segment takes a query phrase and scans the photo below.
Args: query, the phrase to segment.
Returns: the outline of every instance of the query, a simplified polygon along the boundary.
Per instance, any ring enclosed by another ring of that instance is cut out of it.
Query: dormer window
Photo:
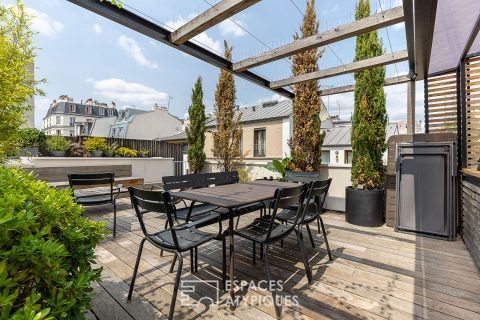
[[[87,114],[91,114],[92,112],[92,107],[90,106],[86,106],[86,108],[85,109]]]
[[[104,116],[105,114],[105,109],[103,108],[99,108],[99,115]]]
[[[75,113],[76,111],[76,105],[74,104],[70,104],[70,112]]]
[[[108,116],[112,116],[113,114],[113,110],[111,109],[109,109],[107,110]]]

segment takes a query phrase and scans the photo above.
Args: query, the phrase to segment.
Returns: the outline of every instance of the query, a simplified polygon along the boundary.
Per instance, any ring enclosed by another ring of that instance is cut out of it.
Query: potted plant
[[[84,157],[86,154],[87,153],[85,147],[80,143],[71,143],[68,150],[68,155],[72,157]]]
[[[386,134],[387,116],[385,104],[385,94],[383,88],[385,73],[383,66],[355,73],[356,84],[354,95],[355,100],[352,121],[352,134],[351,138],[353,154],[352,165],[352,186],[346,188],[346,221],[352,224],[371,227],[384,225],[384,168],[382,156],[386,148]],[[375,31],[357,36],[356,43],[356,61],[383,55],[382,43]],[[359,20],[369,16],[370,10],[369,0],[361,0],[357,3],[355,18]]]
[[[19,135],[20,142],[19,144],[20,148],[19,152],[19,156],[30,156],[37,157],[41,151],[41,153],[45,153],[46,143],[46,135],[41,131],[37,129],[33,128],[24,128],[20,130]]]
[[[107,157],[113,157],[118,147],[118,144],[116,143],[112,143],[114,144],[108,145],[106,146],[104,151],[104,155]]]
[[[105,138],[97,137],[90,137],[92,138],[87,138],[83,143],[84,146],[87,152],[88,152],[94,157],[100,157],[102,156],[104,151],[107,147],[106,139]]]
[[[69,140],[62,136],[50,136],[47,140],[47,146],[48,150],[52,156],[57,157],[65,157],[70,144]]]
[[[145,158],[148,156],[149,150],[145,148],[143,148],[139,150],[138,153],[138,157]]]
[[[129,148],[124,147],[120,147],[122,148],[117,149],[115,153],[115,155],[117,155],[123,157],[131,157],[133,158],[138,156],[138,155],[137,151]]]
[[[324,136],[321,132],[321,121],[320,117],[321,105],[321,100],[318,91],[318,81],[309,81],[295,84],[294,87],[295,96],[293,100],[293,132],[292,137],[289,142],[291,153],[291,161],[288,162],[287,169],[293,171],[304,179],[320,179],[321,152]],[[298,53],[292,57],[292,75],[297,76],[305,73],[305,70],[312,72],[319,70],[318,65],[318,61],[322,55],[323,51],[316,49],[312,49]],[[316,17],[314,0],[308,0],[305,13],[301,27],[301,34],[295,33],[294,40],[305,39],[318,33],[319,25]]]

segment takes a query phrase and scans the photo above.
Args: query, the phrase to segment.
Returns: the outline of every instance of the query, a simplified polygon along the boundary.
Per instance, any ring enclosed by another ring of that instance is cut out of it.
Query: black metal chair
[[[330,261],[333,261],[327,238],[325,227],[321,216],[324,203],[325,202],[332,179],[330,178],[325,180],[312,181],[309,185],[308,195],[304,201],[304,207],[305,213],[303,219],[297,223],[300,226],[305,226],[309,235],[312,247],[315,247],[314,240],[308,225],[316,220],[318,224],[319,233],[321,227],[327,250]],[[291,206],[276,216],[277,220],[287,224],[293,223],[295,220],[298,204]]]
[[[302,205],[298,206],[295,218],[291,224],[283,224],[276,221],[277,211],[298,203],[303,204],[308,186],[301,184],[299,186],[290,188],[281,189],[277,189],[274,196],[272,214],[269,216],[266,215],[261,218],[258,218],[248,225],[234,231],[234,234],[244,238],[253,242],[253,263],[255,263],[255,250],[257,243],[261,245],[267,271],[268,281],[270,285],[272,279],[268,254],[268,249],[271,244],[282,240],[291,233],[295,231],[301,252],[303,256],[303,261],[309,283],[312,281],[312,277],[303,241],[303,236],[297,227],[297,223],[302,220],[304,211]],[[276,297],[276,289],[272,289],[272,294],[276,312],[278,318],[281,313],[280,306],[277,302]]]
[[[174,210],[171,197],[168,192],[149,191],[128,187],[132,202],[144,236],[140,243],[139,249],[129,290],[127,301],[131,301],[131,298],[145,241],[147,241],[159,249],[175,253],[174,259],[172,262],[170,272],[172,272],[176,261],[179,260],[170,307],[168,319],[172,319],[183,265],[183,260],[182,253],[188,251],[192,254],[193,250],[199,246],[217,238],[219,235],[206,233],[197,229],[197,226],[209,220],[213,220],[218,219],[218,215],[212,214],[208,217],[188,224],[176,225],[174,221]],[[165,214],[168,222],[168,227],[164,230],[152,233],[148,232],[144,223],[143,216],[149,212],[153,212]]]
[[[84,173],[82,174],[68,174],[69,184],[72,190],[76,204],[77,203],[84,206],[93,206],[107,204],[112,204],[114,212],[113,227],[113,236],[116,237],[116,199],[120,192],[120,188],[114,186],[114,173]],[[94,191],[91,193],[83,195],[76,193],[75,186],[91,186],[93,187],[101,185],[107,186],[108,190],[107,192],[101,192],[95,193]]]

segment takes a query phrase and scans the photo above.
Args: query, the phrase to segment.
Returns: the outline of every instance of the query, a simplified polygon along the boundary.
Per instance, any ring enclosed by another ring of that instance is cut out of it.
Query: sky
[[[36,126],[40,128],[42,120],[51,102],[61,95],[66,94],[78,101],[90,98],[109,103],[113,101],[119,106],[134,106],[141,109],[150,110],[154,104],[169,106],[170,112],[179,117],[184,118],[191,100],[191,90],[197,78],[202,76],[204,93],[204,103],[208,112],[213,111],[215,86],[218,78],[219,69],[86,10],[65,0],[23,0],[27,9],[33,16],[32,29],[37,32],[34,41],[39,50],[35,63],[35,75],[37,79],[45,78],[48,82],[42,87],[47,94],[43,97],[35,97]],[[263,0],[195,37],[195,42],[218,54],[222,54],[224,38],[233,46],[233,61],[237,61],[278,46],[292,42],[293,34],[299,30],[306,0]],[[122,0],[124,9],[133,11],[172,31],[217,2],[213,0]],[[356,0],[316,0],[316,10],[321,32],[352,21]],[[320,70],[353,62],[356,40],[352,38],[327,46],[319,62]],[[284,99],[271,91],[236,77],[237,105],[248,106],[274,99]],[[406,120],[406,84],[384,88],[387,95],[387,111],[391,120]],[[406,49],[405,31],[403,23],[379,31],[386,53]],[[353,110],[353,93],[345,93],[322,98],[331,115],[339,114],[341,118],[349,118]],[[251,69],[269,80],[279,80],[291,75],[291,62],[287,58]],[[346,85],[355,83],[351,74],[319,81],[322,88]],[[401,0],[371,0],[372,14],[401,4]],[[416,111],[417,120],[423,120],[423,82],[417,82]],[[407,73],[407,62],[386,66],[386,76],[390,77]],[[10,4],[14,2],[0,0],[4,4]]]

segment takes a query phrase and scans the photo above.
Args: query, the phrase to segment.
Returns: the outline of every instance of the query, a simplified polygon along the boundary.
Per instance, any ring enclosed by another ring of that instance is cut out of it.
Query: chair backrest
[[[329,188],[331,184],[332,178],[325,180],[320,180],[309,182],[307,194],[305,200],[304,214],[302,216],[299,222],[303,222],[303,219],[309,207],[309,202],[310,204],[311,199],[315,199],[317,213],[320,214],[323,208],[328,192]]]
[[[169,192],[164,192],[144,190],[129,186],[128,189],[134,209],[142,230],[145,236],[152,236],[147,230],[143,218],[146,213],[154,212],[166,215],[169,227],[172,234],[173,241],[178,250],[178,242],[174,228],[174,218],[173,216],[174,208],[171,202],[171,197]]]
[[[110,188],[110,196],[113,201],[113,194],[114,172],[109,173],[84,173],[78,174],[74,173],[68,174],[69,185],[73,189],[75,189],[75,186],[93,186],[108,185]]]
[[[237,171],[232,171],[230,172],[202,173],[173,176],[166,176],[162,178],[163,186],[165,191],[177,190],[194,189],[205,187],[212,185],[218,186],[223,185],[229,184],[238,183],[239,179]]]
[[[275,222],[276,215],[278,210],[287,208],[292,205],[299,204],[297,209],[296,216],[294,223],[288,225],[292,229],[297,226],[297,222],[301,217],[304,211],[304,201],[307,191],[308,186],[304,184],[300,184],[297,186],[288,188],[278,189],[275,192],[273,203],[273,209],[272,211],[269,229],[267,235],[267,241],[269,240],[271,235],[271,231]]]
[[[307,183],[321,179],[320,178],[320,173],[318,172],[299,172],[287,170],[285,178],[285,181],[296,182],[300,182]]]

